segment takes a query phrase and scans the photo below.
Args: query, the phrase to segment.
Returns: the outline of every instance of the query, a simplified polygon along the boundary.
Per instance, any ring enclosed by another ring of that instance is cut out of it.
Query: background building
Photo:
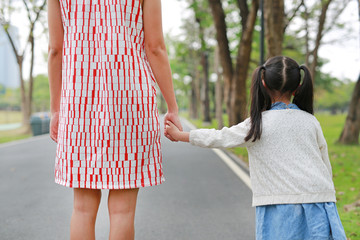
[[[8,38],[3,28],[1,26],[0,31],[0,84],[5,86],[7,88],[16,88],[20,85],[18,65],[16,61],[16,58]],[[19,42],[18,28],[10,25],[9,31],[11,35],[15,41],[15,44],[18,48]]]

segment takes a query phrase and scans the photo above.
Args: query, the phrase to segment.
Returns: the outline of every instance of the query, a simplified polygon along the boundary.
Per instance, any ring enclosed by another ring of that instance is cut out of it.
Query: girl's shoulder
[[[298,109],[274,109],[272,110],[267,110],[262,112],[263,116],[266,115],[295,115],[307,117],[313,118],[317,119],[316,118],[314,115],[302,110]]]
[[[320,123],[314,115],[302,110],[292,109],[286,109],[282,110],[268,110],[263,112],[263,121],[267,122],[268,121],[278,121],[282,122],[285,121],[289,123],[298,123],[300,122],[310,124],[314,124],[319,127],[320,127]]]

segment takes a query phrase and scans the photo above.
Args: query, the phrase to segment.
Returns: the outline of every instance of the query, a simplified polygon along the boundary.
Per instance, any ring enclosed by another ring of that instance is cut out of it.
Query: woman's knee
[[[110,190],[109,194],[108,203],[109,214],[112,215],[120,215],[125,216],[123,215],[133,216],[135,213],[138,190],[139,189],[131,189],[127,190]]]
[[[81,213],[96,214],[101,200],[101,190],[93,189],[74,189],[74,211],[76,211]]]

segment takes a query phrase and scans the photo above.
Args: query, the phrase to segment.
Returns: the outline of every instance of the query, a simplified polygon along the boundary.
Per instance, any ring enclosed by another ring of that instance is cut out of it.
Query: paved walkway
[[[172,143],[166,139],[162,139],[166,182],[160,186],[141,189],[139,195],[136,216],[136,240],[249,240],[254,239],[254,210],[251,206],[251,191],[219,158],[212,150],[199,148],[183,143]],[[46,135],[14,143],[0,145],[0,239],[20,240],[25,239],[48,240],[69,239],[69,224],[72,207],[72,190],[55,184],[53,178],[54,159],[56,146]],[[96,235],[98,240],[107,239],[109,226],[106,205],[107,191],[103,191],[103,196],[96,227]]]

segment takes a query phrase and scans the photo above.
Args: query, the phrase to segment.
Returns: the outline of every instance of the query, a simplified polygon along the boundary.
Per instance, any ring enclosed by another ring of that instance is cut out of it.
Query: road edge
[[[249,174],[249,170],[246,164],[238,157],[234,154],[224,149],[211,148],[212,151],[227,165],[242,182],[244,182],[247,187],[251,190],[251,182]],[[192,130],[197,129],[191,122],[186,119],[182,117],[181,120]]]
[[[3,148],[8,147],[15,146],[19,144],[22,144],[35,141],[40,140],[47,138],[51,139],[50,138],[49,134],[41,134],[43,135],[35,136],[23,139],[11,141],[12,142],[1,143],[0,145],[0,149]]]

